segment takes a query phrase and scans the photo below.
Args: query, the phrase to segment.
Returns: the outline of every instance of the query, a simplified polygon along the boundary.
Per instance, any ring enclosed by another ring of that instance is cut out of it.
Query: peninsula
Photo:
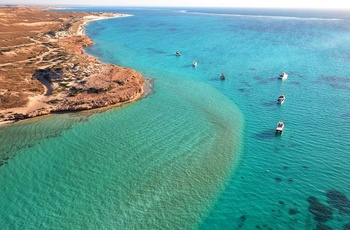
[[[128,15],[109,13],[66,12],[54,12],[43,7],[21,6],[0,6],[0,122],[14,121],[47,114],[58,111],[69,111],[84,110],[122,104],[136,100],[143,96],[145,81],[141,74],[132,69],[102,63],[96,58],[83,53],[83,47],[92,45],[92,41],[84,33],[84,26],[88,21],[116,17],[122,17]]]

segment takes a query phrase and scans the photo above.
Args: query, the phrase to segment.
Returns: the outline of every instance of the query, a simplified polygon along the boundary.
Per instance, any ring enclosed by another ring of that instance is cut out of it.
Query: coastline
[[[92,40],[85,35],[85,27],[90,21],[132,16],[132,15],[117,13],[89,13],[82,16],[78,15],[68,22],[69,27],[65,30],[49,32],[53,36],[49,37],[29,38],[40,46],[49,42],[67,51],[64,57],[57,57],[53,56],[49,62],[44,62],[45,55],[52,53],[54,49],[49,48],[49,51],[40,56],[35,56],[36,59],[41,58],[41,64],[46,64],[38,67],[32,77],[41,82],[44,93],[28,96],[27,102],[25,106],[14,107],[0,110],[0,125],[8,124],[21,120],[49,114],[53,112],[87,110],[105,107],[105,108],[120,106],[135,101],[144,97],[153,92],[149,87],[152,87],[153,81],[149,79],[145,79],[141,74],[132,69],[103,63],[96,57],[89,55],[84,52],[83,47],[93,45]],[[12,64],[1,63],[0,64],[3,66]],[[58,67],[61,72],[57,73]],[[34,7],[37,10],[42,8]],[[55,61],[63,59],[65,61]],[[59,79],[56,77],[60,74]]]
[[[93,15],[85,16],[84,19],[85,19],[83,23],[78,27],[77,35],[81,35],[86,36],[85,31],[85,26],[87,26],[90,22],[100,20],[110,19],[114,18],[127,17],[133,16],[134,15],[118,13],[114,13],[108,14],[109,13],[105,13],[103,14],[107,14],[110,16],[103,15],[97,16]]]
[[[20,121],[23,120],[36,117],[48,116],[51,114],[61,112],[75,112],[91,110],[95,110],[106,111],[114,108],[123,106],[141,99],[145,98],[154,93],[153,88],[155,79],[151,78],[144,78],[145,84],[144,82],[143,90],[141,93],[132,99],[128,101],[118,103],[105,106],[98,107],[89,109],[73,110],[60,110],[50,111],[50,113],[44,114],[44,113],[39,115],[21,119],[4,120],[0,120],[0,127],[7,125],[9,125]],[[34,98],[30,98],[29,106],[27,107],[23,107],[15,108],[17,112],[29,110],[27,108],[34,107],[37,109],[43,108],[40,105],[42,96],[41,95],[39,100],[38,97],[39,99],[39,95],[36,99]]]

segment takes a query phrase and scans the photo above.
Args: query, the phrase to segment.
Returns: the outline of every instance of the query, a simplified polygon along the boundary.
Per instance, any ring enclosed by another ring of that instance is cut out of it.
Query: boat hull
[[[287,78],[287,76],[280,76],[279,79],[282,80],[286,80]]]
[[[276,130],[276,132],[275,133],[280,135],[283,134],[283,130]]]

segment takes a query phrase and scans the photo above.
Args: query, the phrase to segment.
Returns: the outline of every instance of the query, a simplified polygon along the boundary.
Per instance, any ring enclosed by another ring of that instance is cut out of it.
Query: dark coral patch
[[[317,82],[320,83],[325,84],[337,89],[341,89],[350,90],[350,85],[349,87],[350,79],[346,77],[336,76],[326,76],[328,77],[323,77],[318,79]]]
[[[282,180],[281,178],[277,177],[275,179],[276,182],[280,183]]]
[[[238,228],[242,228],[246,220],[246,216],[245,215],[241,215],[239,218],[240,225],[239,223]]]
[[[259,76],[254,76],[253,79],[256,80],[260,81],[264,79],[263,78]]]
[[[346,196],[346,195],[338,191],[334,190],[330,190],[328,191],[327,191],[326,195],[328,199],[328,203],[338,210],[340,214],[350,215],[350,201]]]
[[[333,212],[331,208],[324,205],[315,197],[313,196],[311,196],[307,198],[307,200],[309,204],[308,211],[314,215],[314,219],[318,222],[325,222],[332,219],[333,217]]]
[[[316,228],[315,230],[332,230],[332,228],[322,223],[317,223]]]
[[[293,208],[289,209],[288,213],[291,215],[294,215],[299,213],[299,212],[296,208]]]
[[[246,217],[247,216],[244,215],[240,216],[239,220],[240,218],[240,221],[245,222],[246,221]]]
[[[240,82],[246,86],[251,87],[252,85],[248,82],[244,81]]]
[[[350,222],[348,223],[343,226],[343,230],[350,230]]]

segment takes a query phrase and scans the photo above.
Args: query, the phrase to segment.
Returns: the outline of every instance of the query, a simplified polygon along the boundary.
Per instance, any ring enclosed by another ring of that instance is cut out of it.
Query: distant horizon
[[[62,4],[56,3],[47,3],[43,4],[37,3],[1,3],[0,6],[34,6],[67,7],[107,7],[136,8],[141,8],[139,7],[146,8],[225,8],[229,9],[230,8],[235,9],[233,8],[240,9],[272,9],[295,10],[322,10],[326,11],[329,10],[346,11],[350,11],[350,8],[314,8],[296,7],[268,6],[184,6],[176,6],[154,5],[105,5],[83,4],[72,4],[66,3]]]
[[[350,1],[342,0],[325,1],[314,3],[314,1],[302,0],[288,0],[284,1],[274,0],[266,0],[262,2],[258,0],[235,0],[232,2],[228,2],[225,0],[218,0],[214,1],[210,0],[193,1],[189,2],[185,0],[179,0],[175,1],[171,0],[164,2],[154,1],[150,0],[146,2],[139,0],[135,0],[131,3],[126,0],[119,0],[117,4],[113,1],[109,0],[101,0],[97,1],[91,0],[52,0],[48,3],[47,0],[3,0],[0,5],[15,5],[38,6],[73,6],[94,7],[98,6],[105,7],[166,7],[173,8],[177,7],[216,8],[263,8],[286,9],[313,9],[317,10],[321,9],[328,10],[350,10]]]

